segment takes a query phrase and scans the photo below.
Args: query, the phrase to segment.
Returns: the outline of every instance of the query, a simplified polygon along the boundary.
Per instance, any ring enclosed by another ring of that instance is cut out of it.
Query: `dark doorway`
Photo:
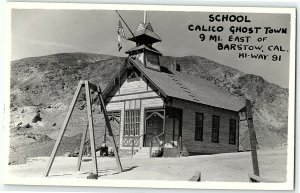
[[[159,146],[162,142],[162,135],[164,131],[163,127],[164,125],[164,110],[160,110],[146,110],[145,115],[145,128],[144,145],[145,147],[149,147],[150,145],[150,140],[154,138],[153,143],[154,146]],[[154,137],[158,136],[161,135],[161,137],[156,138]]]
[[[172,107],[167,107],[166,109],[165,128],[165,143],[167,146],[179,148],[181,147],[182,135],[182,109],[180,109]]]

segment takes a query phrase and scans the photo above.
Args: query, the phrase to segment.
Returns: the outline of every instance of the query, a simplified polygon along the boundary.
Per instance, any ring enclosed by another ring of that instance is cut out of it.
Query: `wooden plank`
[[[85,80],[86,99],[87,107],[88,120],[89,124],[90,142],[91,148],[91,152],[93,163],[93,174],[98,174],[98,170],[96,154],[95,143],[94,130],[92,113],[91,100],[89,85],[89,82]]]
[[[106,98],[111,102],[118,101],[131,100],[135,99],[150,98],[159,98],[157,94],[154,92],[146,92],[148,93],[142,92],[144,93],[134,93],[126,95],[120,95],[122,96],[116,95],[115,96],[111,98]]]
[[[120,102],[116,103],[108,103],[106,107],[107,111],[109,111],[120,110],[124,108],[124,102]]]
[[[125,96],[135,94],[151,93],[155,92],[154,93],[156,92],[153,91],[138,91],[140,92],[129,93],[125,94],[127,93],[123,94],[120,94],[110,95],[106,98],[108,98],[111,97],[109,98],[116,96]]]
[[[80,81],[77,87],[77,89],[75,93],[71,103],[67,114],[62,126],[61,130],[59,134],[56,142],[50,157],[50,159],[47,166],[44,176],[46,177],[48,176],[54,160],[59,146],[61,142],[62,138],[64,134],[69,121],[77,100],[81,89],[84,82]]]
[[[246,99],[247,118],[247,120],[249,132],[250,139],[251,153],[253,168],[254,175],[259,176],[260,176],[259,171],[258,159],[257,155],[256,138],[256,134],[254,128],[253,121],[252,108],[250,100]]]
[[[147,99],[142,99],[142,107],[146,108],[150,107],[149,108],[159,107],[163,107],[164,102],[163,101],[161,98],[155,98],[149,99],[145,98]]]
[[[81,141],[81,143],[78,157],[77,166],[77,170],[80,171],[82,161],[82,157],[84,152],[84,146],[86,139],[87,132],[89,127],[89,126],[88,124],[84,132],[83,133]]]
[[[152,156],[152,146],[153,144],[151,140],[150,142],[149,155],[150,159]]]
[[[259,176],[253,174],[253,172],[250,172],[249,174],[248,172],[249,182],[257,182],[257,183],[261,182],[268,183],[272,182],[270,179]]]
[[[112,143],[113,145],[113,149],[117,164],[119,171],[122,172],[122,167],[119,157],[118,152],[115,141],[111,126],[107,111],[105,106],[104,99],[103,99],[100,86],[99,87],[98,91],[98,95],[100,102],[100,106],[101,104],[102,111],[104,115],[105,120],[109,134],[109,135],[111,138]]]
[[[249,178],[249,181],[252,182],[261,182],[261,178],[259,176],[252,174],[254,173],[250,173],[248,174]]]
[[[132,139],[131,142],[132,143],[131,146],[131,158],[133,158],[134,150],[134,139]]]
[[[124,117],[125,113],[124,106],[124,102],[123,104],[123,108],[121,110],[121,115],[120,124],[119,131],[120,129],[119,138],[119,147],[121,148],[124,146],[122,145],[124,134],[124,128],[123,130],[124,126],[124,121],[125,121]]]
[[[166,112],[167,111],[163,110],[164,111],[163,126],[163,134],[164,132],[163,138],[163,142],[162,147],[165,148],[165,142],[166,136],[165,132],[166,118]],[[165,155],[165,151],[163,151],[164,156]]]
[[[114,103],[125,102],[131,100],[146,100],[151,99],[149,100],[154,100],[155,103],[158,99],[160,104],[161,102],[161,105],[156,104],[152,104],[155,106],[151,106],[151,104],[149,104],[149,107],[163,107],[163,101],[157,96],[152,96],[154,97],[139,98],[127,99],[121,100],[111,101],[107,101],[110,103]]]

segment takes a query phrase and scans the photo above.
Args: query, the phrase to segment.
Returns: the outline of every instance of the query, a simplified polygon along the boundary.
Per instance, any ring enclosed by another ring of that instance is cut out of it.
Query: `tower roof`
[[[136,42],[147,41],[149,43],[161,42],[161,40],[160,38],[154,31],[151,24],[149,23],[144,24],[144,23],[141,22],[138,27],[136,31],[134,32],[134,36],[132,35],[129,36],[128,39],[129,40]]]
[[[130,53],[136,51],[145,49],[146,50],[153,52],[157,54],[162,55],[159,51],[152,47],[151,47],[144,45],[139,45],[141,46],[137,46],[126,51],[125,53]]]

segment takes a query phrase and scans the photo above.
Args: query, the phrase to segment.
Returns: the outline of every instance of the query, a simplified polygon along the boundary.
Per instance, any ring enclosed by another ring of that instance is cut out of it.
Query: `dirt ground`
[[[238,153],[231,153],[212,155],[204,155],[176,158],[122,158],[121,161],[124,171],[122,173],[118,172],[115,159],[113,158],[98,158],[99,180],[104,179],[148,180],[152,180],[185,181],[190,179],[197,171],[201,171],[201,181],[243,182],[248,182],[248,173],[252,171],[251,155],[250,152],[242,152]],[[286,146],[263,150],[259,150],[258,154],[261,177],[270,182],[282,182],[286,181],[286,173],[287,155]],[[86,178],[89,173],[92,172],[92,165],[91,158],[84,158],[82,165],[81,171],[76,171],[77,157],[57,157],[50,172],[49,178]],[[16,165],[10,165],[9,170],[11,175],[17,177],[42,177],[49,157],[40,157],[38,158],[30,158],[26,164]]]

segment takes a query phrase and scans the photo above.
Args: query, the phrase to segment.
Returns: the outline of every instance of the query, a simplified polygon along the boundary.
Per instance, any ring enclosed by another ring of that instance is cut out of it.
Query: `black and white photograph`
[[[36,3],[10,3],[7,9],[9,17],[8,21],[10,56],[7,62],[9,78],[9,100],[6,105],[7,160],[6,165],[6,184],[125,187],[209,189],[237,189],[292,190],[294,185],[295,81],[295,32],[296,8],[232,7],[129,5]]]

